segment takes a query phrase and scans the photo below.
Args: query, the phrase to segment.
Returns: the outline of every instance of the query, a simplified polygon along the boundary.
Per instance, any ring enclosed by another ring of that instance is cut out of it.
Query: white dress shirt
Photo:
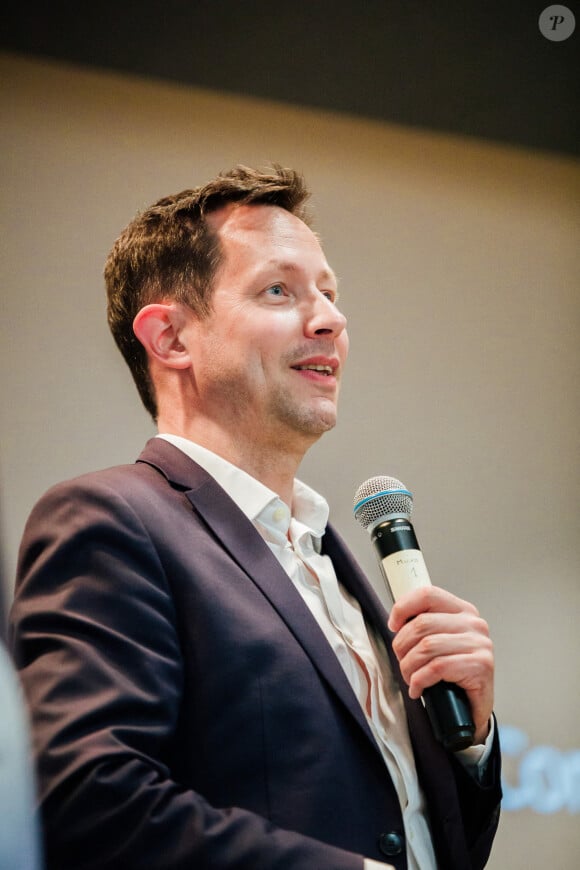
[[[358,602],[339,584],[330,558],[320,553],[321,541],[328,520],[329,508],[324,498],[297,479],[294,483],[292,510],[272,491],[250,475],[205,448],[178,436],[159,434],[180,449],[212,475],[254,525],[283,568],[311,611],[343,669],[372,731],[394,785],[400,803],[405,833],[409,870],[436,870],[437,866],[428,825],[424,797],[418,781],[401,691],[394,678],[382,639],[364,620]],[[467,768],[475,768],[474,775],[485,763],[492,747],[489,737],[485,747],[473,747],[458,754]],[[366,858],[363,870],[376,870],[392,866]]]

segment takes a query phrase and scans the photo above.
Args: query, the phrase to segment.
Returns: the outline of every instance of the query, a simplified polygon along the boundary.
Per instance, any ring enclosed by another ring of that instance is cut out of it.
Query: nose
[[[347,319],[330,298],[317,290],[315,296],[309,311],[309,315],[306,319],[305,324],[305,334],[309,337],[313,337],[327,335],[335,338],[341,334],[346,327]]]

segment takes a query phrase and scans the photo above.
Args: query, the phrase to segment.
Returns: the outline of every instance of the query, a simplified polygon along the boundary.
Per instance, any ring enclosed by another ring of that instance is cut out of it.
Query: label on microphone
[[[386,556],[381,561],[382,568],[395,601],[404,594],[418,588],[431,585],[431,581],[427,569],[422,553],[419,549],[404,549]]]

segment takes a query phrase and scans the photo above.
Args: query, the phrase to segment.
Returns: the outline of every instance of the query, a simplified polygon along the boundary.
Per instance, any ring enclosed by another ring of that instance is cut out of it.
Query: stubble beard
[[[277,419],[282,425],[300,435],[315,440],[335,426],[337,421],[337,409],[334,401],[320,396],[314,404],[299,403],[280,388],[273,395],[270,400],[269,407],[272,419]]]
[[[213,399],[226,414],[232,434],[242,437],[244,432],[258,445],[268,443],[277,444],[279,449],[283,449],[285,444],[290,446],[295,435],[301,442],[301,446],[306,449],[326,432],[335,427],[337,419],[337,396],[332,398],[323,396],[299,399],[294,395],[292,390],[282,385],[263,386],[264,393],[257,409],[255,405],[257,395],[246,379],[246,373],[224,368],[219,353],[211,354],[213,362],[211,367],[214,374],[214,392]]]

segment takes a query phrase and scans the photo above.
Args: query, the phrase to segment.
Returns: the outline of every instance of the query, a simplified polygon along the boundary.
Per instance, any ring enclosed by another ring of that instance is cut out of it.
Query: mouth
[[[305,364],[303,365],[298,365],[291,367],[297,371],[310,371],[315,372],[323,376],[334,376],[337,369],[330,365],[312,364]]]
[[[334,380],[338,374],[340,366],[340,361],[337,357],[319,354],[310,357],[291,366],[292,369],[303,374],[302,376],[321,382],[326,379],[330,379]]]

